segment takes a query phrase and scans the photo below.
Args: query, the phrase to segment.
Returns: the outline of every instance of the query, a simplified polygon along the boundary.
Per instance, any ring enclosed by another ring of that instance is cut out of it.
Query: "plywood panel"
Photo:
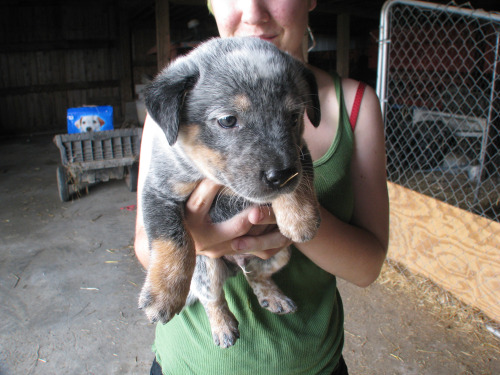
[[[389,183],[389,189],[391,209],[391,231],[389,257],[405,265],[413,272],[424,275],[450,292],[464,302],[478,308],[491,318],[500,322],[500,223],[479,216],[418,193],[395,184]]]

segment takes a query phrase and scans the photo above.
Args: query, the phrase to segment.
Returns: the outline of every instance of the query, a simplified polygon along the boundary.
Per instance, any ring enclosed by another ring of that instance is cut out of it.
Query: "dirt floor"
[[[92,187],[89,194],[67,203],[59,202],[56,180],[56,168],[60,161],[59,151],[48,136],[0,142],[0,374],[148,374],[153,356],[150,349],[155,329],[137,308],[137,298],[144,274],[134,255],[132,246],[135,211],[129,207],[135,205],[135,195],[128,191],[124,181],[112,181]],[[351,374],[431,374],[442,375],[473,374],[500,374],[499,340],[485,330],[467,330],[457,321],[436,316],[431,307],[417,298],[415,294],[400,288],[391,288],[390,283],[377,283],[365,290],[340,282],[346,313],[346,336],[345,357]]]

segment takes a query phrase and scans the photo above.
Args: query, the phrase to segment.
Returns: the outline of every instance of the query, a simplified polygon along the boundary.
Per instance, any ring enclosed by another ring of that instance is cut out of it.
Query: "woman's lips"
[[[269,41],[273,41],[276,37],[278,35],[255,35],[253,36],[263,40]]]

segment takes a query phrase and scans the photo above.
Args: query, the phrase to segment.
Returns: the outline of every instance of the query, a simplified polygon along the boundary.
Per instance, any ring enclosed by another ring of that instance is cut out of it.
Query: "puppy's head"
[[[164,131],[169,144],[180,148],[192,161],[204,175],[232,189],[239,195],[259,203],[272,201],[277,194],[289,192],[295,188],[303,173],[301,159],[306,148],[302,138],[305,113],[313,125],[318,127],[320,120],[320,109],[316,82],[313,74],[301,63],[269,43],[255,38],[225,38],[208,41],[188,55],[177,60],[159,74],[146,92],[146,104],[150,115]]]

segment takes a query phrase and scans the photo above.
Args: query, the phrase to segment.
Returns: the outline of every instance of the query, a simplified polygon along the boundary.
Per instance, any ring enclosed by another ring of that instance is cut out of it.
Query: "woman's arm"
[[[322,208],[322,224],[316,237],[310,242],[303,244],[296,244],[298,248],[316,264],[327,271],[359,286],[368,286],[378,277],[387,253],[389,233],[389,208],[386,177],[386,164],[384,131],[378,98],[372,88],[367,87],[362,102],[355,130],[353,158],[351,164],[352,185],[354,190],[354,210],[351,223],[344,223]],[[347,108],[351,108],[354,96],[358,83],[352,80],[343,80],[343,87]]]

